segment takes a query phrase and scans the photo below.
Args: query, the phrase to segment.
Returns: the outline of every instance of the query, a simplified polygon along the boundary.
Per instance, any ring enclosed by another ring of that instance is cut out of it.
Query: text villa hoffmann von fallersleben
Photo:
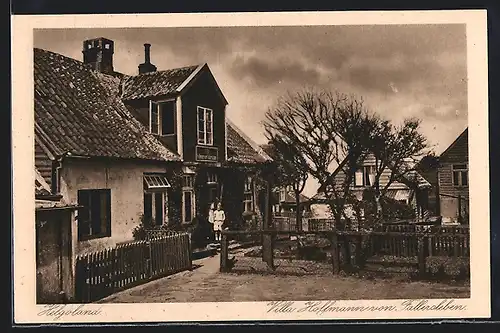
[[[427,300],[405,300],[400,303],[392,305],[350,305],[340,304],[336,301],[309,301],[304,303],[300,303],[292,301],[273,301],[267,303],[268,308],[267,312],[280,313],[313,313],[317,314],[347,312],[385,312],[408,311],[466,311],[466,305],[460,304],[455,300]]]

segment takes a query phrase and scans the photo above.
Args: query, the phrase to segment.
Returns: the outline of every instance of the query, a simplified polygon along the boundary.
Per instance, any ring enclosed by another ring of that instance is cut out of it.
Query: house
[[[426,204],[425,209],[429,216],[436,217],[440,217],[439,186],[438,181],[439,159],[438,157],[431,155],[425,155],[417,164],[416,169],[420,175],[428,181],[431,186],[427,192],[427,202],[422,204]]]
[[[73,255],[74,251],[72,238],[74,234],[73,230],[76,226],[76,214],[77,206],[65,202],[60,195],[52,195],[50,188],[38,170],[35,169],[35,190],[36,256],[36,269],[37,277],[36,300],[37,304],[48,303],[63,303],[74,298],[74,268]]]
[[[138,65],[138,75],[125,75],[116,71],[113,66],[114,42],[104,37],[83,41],[83,62],[45,50],[34,49],[35,130],[35,165],[49,187],[51,195],[60,195],[65,202],[79,205],[75,235],[74,254],[80,254],[116,245],[133,239],[132,230],[142,223],[157,226],[190,223],[196,218],[206,218],[209,202],[221,201],[231,220],[237,219],[246,210],[258,213],[258,170],[272,160],[226,117],[226,107],[228,103],[217,84],[207,64],[196,65],[160,71],[150,61],[150,45],[145,43],[145,62]]]
[[[417,218],[423,218],[428,215],[426,211],[428,199],[428,190],[431,186],[429,182],[416,171],[412,170],[406,174],[403,178],[393,181],[388,188],[385,197],[404,204],[408,205],[414,209]],[[372,188],[374,184],[376,160],[374,154],[368,154],[359,164],[358,168],[354,171],[352,183],[350,185],[350,192],[358,201],[362,201],[366,189]],[[312,208],[316,215],[329,215],[330,211],[327,206],[327,200],[324,191],[321,187],[317,193],[311,200],[313,205]],[[348,169],[346,171],[347,159],[344,159],[333,173],[335,188],[339,189],[344,182]],[[391,172],[387,167],[381,174],[379,182],[380,187],[383,188],[387,185],[391,177]],[[352,218],[355,212],[351,205],[346,205],[346,215]]]
[[[297,210],[297,206],[295,194],[293,190],[288,186],[284,186],[286,187],[281,187],[273,191],[273,207],[272,207],[274,215],[290,216],[294,217]],[[311,210],[310,209],[310,198],[300,193],[299,198],[299,208],[303,215],[309,215]]]
[[[468,223],[469,217],[469,205],[468,148],[468,128],[466,128],[446,150],[442,152],[439,158],[438,180],[439,192],[440,212],[443,224],[452,223]]]

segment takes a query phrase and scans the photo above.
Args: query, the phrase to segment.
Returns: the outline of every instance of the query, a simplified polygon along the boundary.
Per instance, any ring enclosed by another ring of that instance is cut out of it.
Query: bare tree
[[[308,176],[305,158],[297,148],[283,140],[275,134],[270,141],[265,150],[273,159],[276,164],[275,183],[278,187],[282,188],[284,187],[286,192],[289,185],[294,192],[296,208],[296,230],[301,231],[302,227],[300,203],[300,196],[304,189]]]
[[[350,194],[350,188],[358,161],[368,152],[371,142],[371,134],[378,124],[375,117],[366,110],[362,100],[342,93],[306,89],[295,93],[289,93],[278,100],[275,106],[269,109],[263,123],[267,137],[271,141],[276,138],[301,152],[305,162],[303,171],[313,176],[320,183],[320,189],[325,195],[335,220],[338,227],[342,226],[342,220],[346,218],[345,206]],[[335,182],[335,176],[331,169],[335,164],[344,170],[345,176],[342,182]]]
[[[376,123],[370,136],[370,151],[375,157],[374,183],[370,185],[374,188],[374,194],[377,210],[377,218],[380,218],[382,214],[381,198],[385,196],[390,186],[396,181],[407,182],[416,182],[415,173],[418,159],[423,156],[428,145],[425,137],[420,131],[420,120],[416,119],[405,119],[402,125],[398,126],[394,126],[387,120],[376,118]],[[388,180],[381,186],[381,177],[385,169],[390,171]],[[413,184],[417,186],[418,182]]]

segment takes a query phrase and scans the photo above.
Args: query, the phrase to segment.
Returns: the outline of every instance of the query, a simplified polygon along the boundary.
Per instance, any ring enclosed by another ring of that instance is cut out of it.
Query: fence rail
[[[229,259],[229,251],[227,247],[229,240],[242,233],[237,231],[226,231],[222,232],[221,257],[221,273],[249,266],[251,271],[257,271],[268,270],[276,272],[277,266],[280,270],[287,266],[291,270],[303,272],[324,271],[325,264],[330,267],[330,272],[336,273],[343,269],[347,271],[363,269],[369,259],[374,260],[382,260],[385,264],[395,261],[397,265],[406,262],[414,266],[422,276],[426,274],[426,260],[430,257],[452,257],[457,258],[468,257],[470,246],[468,228],[459,228],[450,232],[448,228],[435,228],[423,230],[402,232],[398,231],[318,231],[302,231],[266,230],[252,232],[256,235],[260,235],[262,242],[234,262]],[[310,261],[317,261],[317,265],[310,265]]]
[[[76,269],[75,280],[77,302],[91,302],[100,299],[120,290],[126,289],[144,282],[191,268],[191,253],[188,233],[179,233],[159,238],[119,245],[113,248],[76,257]]]

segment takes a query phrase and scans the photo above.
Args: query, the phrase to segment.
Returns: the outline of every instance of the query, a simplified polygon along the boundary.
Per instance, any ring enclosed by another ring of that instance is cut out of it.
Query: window
[[[244,188],[244,192],[251,192],[252,190],[252,178],[249,176],[247,176],[245,180]]]
[[[245,193],[244,196],[244,202],[243,200],[244,210],[246,212],[252,212],[253,210],[253,198],[252,193]]]
[[[191,175],[184,175],[183,178],[183,187],[186,188],[193,188],[193,182],[194,177]]]
[[[245,179],[244,188],[244,192],[243,209],[245,212],[249,212],[253,211],[253,203],[252,182],[252,177],[248,175]]]
[[[371,166],[363,166],[358,168],[355,172],[354,179],[354,185],[357,186],[369,186],[373,185],[374,179],[374,168]]]
[[[279,192],[279,200],[280,202],[284,202],[285,200],[285,193],[286,189],[281,189]]]
[[[78,198],[78,205],[82,206],[78,211],[78,239],[82,240],[101,237],[109,237],[111,234],[111,202],[110,189],[95,189],[91,190],[79,190],[77,194]]]
[[[145,174],[143,179],[144,187],[144,222],[148,225],[161,225],[165,222],[167,198],[167,190],[170,186],[166,176],[162,174]]]
[[[452,166],[452,177],[453,185],[456,186],[467,186],[468,184],[468,169],[466,164],[456,164]]]
[[[182,204],[182,210],[183,222],[187,223],[191,222],[194,216],[195,212],[194,193],[194,189],[193,185],[194,181],[194,177],[191,175],[183,175]]]
[[[209,172],[207,176],[207,184],[217,184],[218,180],[217,178],[217,174],[212,172]]]
[[[209,145],[213,145],[213,110],[206,108],[198,106],[197,110],[198,118],[198,123],[197,127],[198,131],[198,144]]]
[[[165,222],[165,216],[166,192],[144,192],[144,215],[145,223],[151,226],[155,225],[160,226]]]
[[[150,109],[150,114],[149,118],[150,124],[150,132],[154,134],[159,134],[159,115],[158,104],[153,102],[151,102]]]
[[[158,102],[150,101],[150,111],[149,122],[150,132],[154,134],[163,135],[171,135],[175,134],[175,101],[170,101]]]

